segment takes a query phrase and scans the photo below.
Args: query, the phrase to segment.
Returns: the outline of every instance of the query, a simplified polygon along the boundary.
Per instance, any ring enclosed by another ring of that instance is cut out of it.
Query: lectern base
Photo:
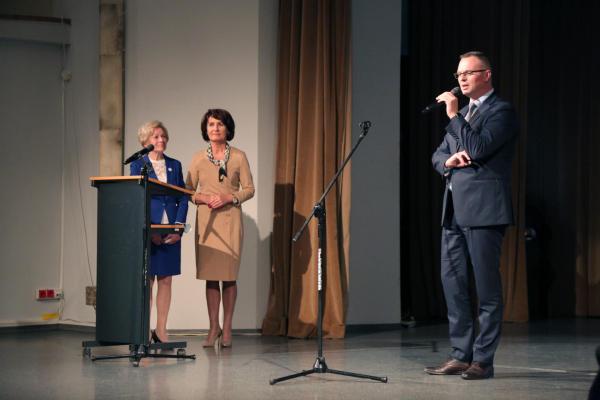
[[[191,359],[195,360],[196,355],[187,355],[185,349],[187,346],[187,342],[173,342],[155,343],[147,345],[139,345],[129,344],[129,354],[102,355],[96,356],[91,354],[91,347],[117,346],[122,344],[101,342],[95,341],[82,341],[83,351],[83,357],[89,357],[92,361],[103,360],[129,358],[134,367],[138,367],[142,358],[164,358],[187,359]],[[170,354],[156,353],[157,350],[176,350],[176,354]]]

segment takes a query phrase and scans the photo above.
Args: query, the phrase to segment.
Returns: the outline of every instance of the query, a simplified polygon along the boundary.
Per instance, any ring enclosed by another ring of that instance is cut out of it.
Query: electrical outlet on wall
[[[88,305],[95,306],[96,304],[96,286],[86,286],[86,300],[85,304]]]
[[[36,300],[41,301],[55,300],[59,300],[64,298],[64,295],[62,289],[50,288],[41,288],[36,290],[35,296]]]

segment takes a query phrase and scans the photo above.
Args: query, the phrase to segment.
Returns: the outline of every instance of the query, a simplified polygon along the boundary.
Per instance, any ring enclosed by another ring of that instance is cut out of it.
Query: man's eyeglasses
[[[453,73],[454,78],[457,79],[464,75],[467,76],[471,76],[476,73],[485,71],[488,69],[481,69],[479,70],[469,70],[461,72],[457,72]]]

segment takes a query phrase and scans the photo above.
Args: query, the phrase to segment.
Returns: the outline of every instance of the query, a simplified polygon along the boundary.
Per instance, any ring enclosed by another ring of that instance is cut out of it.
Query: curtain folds
[[[597,166],[598,162],[596,157],[600,149],[600,103],[596,97],[600,89],[600,81],[597,77],[597,73],[600,69],[600,56],[596,50],[587,55],[588,47],[577,38],[572,38],[577,45],[571,51],[572,57],[567,58],[565,67],[579,71],[576,88],[576,93],[579,100],[570,111],[579,135],[576,165],[578,178],[577,187],[578,198],[576,215],[577,231],[575,277],[575,307],[577,316],[592,317],[600,317],[600,170]],[[567,32],[569,22],[578,21],[581,27],[580,37],[600,38],[600,27],[597,22],[597,18],[600,14],[600,3],[577,4],[574,8],[579,18],[570,17],[567,21],[562,20]],[[565,84],[568,89],[572,88],[572,80],[566,80]],[[576,65],[572,64],[575,59]]]
[[[512,172],[512,183],[515,224],[506,231],[500,263],[503,288],[504,312],[504,321],[519,322],[524,322],[529,320],[527,268],[525,240],[526,155],[528,116],[528,103],[529,45],[530,5],[528,0],[507,2],[499,11],[507,18],[512,18],[512,35],[494,44],[495,49],[492,54],[498,68],[505,76],[499,79],[497,86],[501,96],[508,96],[518,113],[521,128],[520,137],[515,150]],[[500,24],[497,31],[500,32],[507,24]]]
[[[317,317],[317,253],[318,243],[316,217],[296,243],[292,243],[291,238],[301,226],[349,150],[350,144],[351,77],[350,70],[350,0],[279,0],[278,86],[278,138],[276,163],[274,223],[273,227],[271,280],[267,312],[262,325],[263,334],[304,338],[316,335]],[[339,338],[344,336],[348,272],[350,192],[350,164],[325,200],[327,233],[326,238],[326,268],[324,272],[325,293],[323,327],[324,337]]]

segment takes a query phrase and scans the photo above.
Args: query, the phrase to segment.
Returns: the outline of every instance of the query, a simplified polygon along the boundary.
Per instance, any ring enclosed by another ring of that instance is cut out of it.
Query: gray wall
[[[69,49],[66,68],[72,73],[72,78],[67,85],[66,94],[65,187],[64,224],[65,229],[63,244],[64,259],[63,268],[63,281],[65,297],[61,322],[77,324],[95,324],[95,315],[93,307],[85,305],[85,287],[96,283],[96,190],[90,186],[89,176],[98,176],[99,164],[99,92],[98,88],[99,40],[99,7],[96,1],[63,0],[56,2],[56,14],[71,18],[71,45]]]
[[[95,322],[94,308],[84,305],[85,287],[96,282],[96,191],[90,186],[89,177],[98,174],[98,1],[63,0],[42,3],[44,12],[32,6],[31,15],[42,15],[52,8],[51,16],[71,18],[70,46],[64,50],[58,46],[3,39],[2,32],[16,28],[0,24],[0,53],[3,82],[2,100],[3,136],[9,140],[2,148],[3,159],[8,160],[10,191],[3,191],[3,221],[19,220],[12,234],[3,232],[1,271],[7,279],[0,280],[0,289],[10,301],[0,306],[0,325],[44,323],[44,314],[61,312],[60,323],[91,324]],[[164,120],[170,130],[172,140],[168,153],[177,158],[187,167],[193,153],[205,146],[199,134],[200,117],[208,107],[227,107],[235,117],[238,128],[234,144],[247,152],[258,191],[256,197],[244,205],[245,241],[235,328],[259,328],[266,308],[270,267],[269,246],[272,226],[275,131],[275,80],[277,1],[273,0],[244,0],[179,2],[130,0],[126,2],[126,125],[125,152],[136,151],[135,131],[142,122],[156,118]],[[183,276],[176,279],[169,329],[207,328],[202,282],[194,279],[193,243],[189,234],[184,241]],[[63,302],[39,303],[33,299],[37,287],[62,287],[66,296]],[[62,55],[65,69],[73,74],[62,91],[60,76]],[[6,12],[28,13],[19,4]],[[190,212],[189,221],[193,223],[194,215]]]
[[[4,301],[0,302],[0,320],[4,323],[39,319],[43,314],[56,312],[55,304],[34,302],[35,288],[59,287],[61,232],[62,169],[61,88],[60,74],[61,68],[61,49],[58,45],[28,41],[0,39],[0,73],[3,83],[0,92],[0,119],[3,125],[0,158],[3,162],[5,184],[0,194],[1,209],[0,214],[4,230],[0,246],[2,256],[0,288]]]
[[[401,1],[379,1],[353,0],[352,5],[353,102],[352,106],[353,142],[357,140],[360,133],[358,122],[369,119],[373,124],[368,134],[355,154],[352,165],[352,190],[349,307],[347,317],[347,324],[380,324],[400,322],[400,220],[399,212],[400,110],[400,75]]]
[[[1,158],[7,161],[9,190],[3,190],[2,221],[18,221],[11,232],[3,231],[1,272],[9,279],[0,280],[4,301],[0,309],[0,324],[41,323],[44,314],[62,311],[61,323],[95,324],[94,308],[84,305],[84,287],[96,282],[96,193],[87,178],[98,174],[98,3],[94,1],[63,0],[37,3],[53,10],[53,16],[71,18],[70,45],[64,54],[61,46],[0,39],[0,71],[4,84],[0,97],[3,139]],[[269,282],[276,127],[276,52],[277,0],[242,0],[182,2],[158,1],[127,0],[126,8],[126,154],[139,148],[134,135],[139,124],[154,117],[164,120],[172,133],[168,153],[187,165],[193,153],[204,146],[199,133],[200,116],[208,107],[221,106],[232,111],[239,129],[234,144],[248,152],[258,195],[244,206],[246,235],[240,279],[240,293],[234,328],[258,328],[264,315]],[[399,264],[399,136],[400,2],[354,0],[353,5],[353,140],[358,139],[358,122],[369,118],[374,126],[353,159],[350,270],[349,324],[392,323],[400,321]],[[189,236],[184,239],[184,275],[175,280],[170,329],[203,328],[207,327],[202,283],[194,279],[193,246]],[[40,303],[33,300],[36,287],[63,287],[66,297],[63,303]],[[62,67],[72,73],[72,79],[65,84],[64,99],[60,74]]]
[[[126,107],[125,154],[132,153],[140,147],[135,132],[143,122],[154,119],[163,120],[171,135],[166,154],[181,160],[185,172],[194,154],[207,148],[200,131],[201,118],[208,108],[225,108],[231,112],[236,122],[236,135],[231,144],[245,151],[248,157],[257,191],[254,198],[243,205],[244,223],[244,244],[238,284],[238,300],[234,317],[234,328],[260,328],[266,308],[270,275],[269,248],[272,225],[276,132],[275,113],[277,0],[236,0],[179,2],[176,7],[171,0],[157,0],[150,3],[144,0],[131,0],[126,3],[125,101]],[[193,234],[183,236],[182,253],[182,276],[175,277],[169,328],[186,329],[209,327],[204,293],[205,281],[195,280],[195,256]],[[187,221],[195,226],[195,207],[190,207]]]
[[[97,171],[97,108],[98,7],[94,4],[70,0],[61,2],[31,2],[30,14],[72,18],[72,28],[62,29],[58,24],[0,20],[3,37],[0,41],[0,73],[3,89],[0,93],[3,144],[0,156],[6,161],[7,175],[10,190],[3,190],[2,220],[10,223],[12,228],[3,232],[0,250],[2,255],[0,289],[5,300],[0,307],[0,326],[47,322],[56,323],[57,319],[48,314],[63,313],[65,323],[72,319],[84,324],[94,322],[93,308],[83,306],[83,286],[91,284],[91,273],[95,274],[95,195],[89,185],[88,177]],[[65,296],[65,302],[38,302],[33,298],[37,288],[63,288]],[[12,10],[10,1],[3,4],[2,12],[26,13],[27,1]],[[61,73],[64,69],[72,72],[72,79],[63,85]],[[60,43],[63,36],[71,44],[64,48]],[[87,235],[84,230],[83,215],[87,223]]]

